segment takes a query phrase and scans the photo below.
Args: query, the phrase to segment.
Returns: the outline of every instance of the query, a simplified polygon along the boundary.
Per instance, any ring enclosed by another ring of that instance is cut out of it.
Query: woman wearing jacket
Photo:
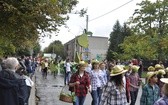
[[[88,73],[85,72],[86,64],[84,63],[80,63],[77,68],[78,69],[77,72],[72,75],[69,83],[70,89],[71,92],[75,92],[75,96],[76,100],[75,101],[75,105],[84,105],[84,103],[87,93],[90,88],[90,79]]]

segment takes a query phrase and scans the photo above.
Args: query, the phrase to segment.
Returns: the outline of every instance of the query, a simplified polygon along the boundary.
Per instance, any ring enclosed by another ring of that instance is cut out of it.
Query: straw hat
[[[110,74],[110,76],[116,76],[124,73],[128,70],[124,70],[124,67],[120,65],[115,65],[112,70]]]
[[[79,64],[85,64],[85,62],[84,61],[80,61]]]
[[[80,61],[78,65],[78,66],[82,67],[87,65],[86,64],[84,61]]]
[[[163,68],[160,64],[156,64],[155,67],[155,69],[163,69]]]
[[[168,84],[168,78],[161,78],[160,81],[162,81],[164,83]]]
[[[156,75],[156,72],[150,71],[152,72],[147,72],[146,79],[147,77],[147,82],[149,82],[149,79],[155,75]]]
[[[168,73],[168,66],[165,70],[166,73]]]
[[[154,71],[156,69],[152,66],[149,66],[148,69],[148,71]]]
[[[138,72],[138,71],[140,67],[135,65],[132,66],[132,71],[137,72]]]
[[[161,75],[165,75],[166,73],[164,69],[159,69],[161,70],[156,71],[156,73]]]
[[[98,64],[101,63],[97,60],[92,60],[92,65]]]

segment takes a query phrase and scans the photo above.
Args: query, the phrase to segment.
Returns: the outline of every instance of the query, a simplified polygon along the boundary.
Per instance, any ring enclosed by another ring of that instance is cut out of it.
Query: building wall
[[[108,39],[107,37],[103,37],[89,36],[88,39],[89,44],[88,48],[83,48],[81,47],[77,44],[76,45],[74,44],[78,42],[75,42],[75,39],[70,40],[70,41],[65,44],[64,45],[64,52],[66,56],[67,54],[67,58],[70,58],[68,59],[73,60],[74,58],[75,52],[77,52],[75,51],[79,52],[79,54],[82,54],[81,59],[85,60],[88,59],[105,59],[107,50],[108,50]],[[76,51],[74,50],[76,49]]]
[[[99,56],[102,58],[100,59],[105,59],[108,48],[108,38],[106,37],[88,37],[89,43],[89,51],[91,52],[90,59],[95,59]]]
[[[74,51],[75,48],[74,45],[75,47],[75,39],[71,40],[65,44],[64,45],[64,53],[66,56],[66,58],[70,58],[68,59],[73,60],[74,54],[75,49]]]

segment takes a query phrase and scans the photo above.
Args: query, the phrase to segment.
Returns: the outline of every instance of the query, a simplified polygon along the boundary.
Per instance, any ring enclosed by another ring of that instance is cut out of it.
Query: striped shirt
[[[120,90],[118,89],[114,82],[108,82],[106,87],[104,88],[101,98],[100,105],[126,105],[127,103],[126,95],[126,91],[124,87],[122,90]]]

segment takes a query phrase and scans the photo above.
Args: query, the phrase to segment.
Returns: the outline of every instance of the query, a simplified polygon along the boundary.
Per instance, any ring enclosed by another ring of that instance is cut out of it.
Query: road
[[[47,79],[43,79],[42,76],[41,72],[40,71],[36,71],[36,94],[39,98],[40,96],[40,101],[38,101],[38,105],[72,105],[72,103],[68,103],[60,101],[59,99],[59,95],[64,85],[63,78],[63,76],[61,75],[57,75],[57,77],[55,78],[50,74],[48,74]],[[91,105],[91,101],[92,99],[90,93],[88,93],[88,94],[85,101],[84,105]],[[136,103],[135,105],[139,105],[140,98],[142,91],[142,90],[140,87]],[[69,89],[64,89],[67,90]]]

